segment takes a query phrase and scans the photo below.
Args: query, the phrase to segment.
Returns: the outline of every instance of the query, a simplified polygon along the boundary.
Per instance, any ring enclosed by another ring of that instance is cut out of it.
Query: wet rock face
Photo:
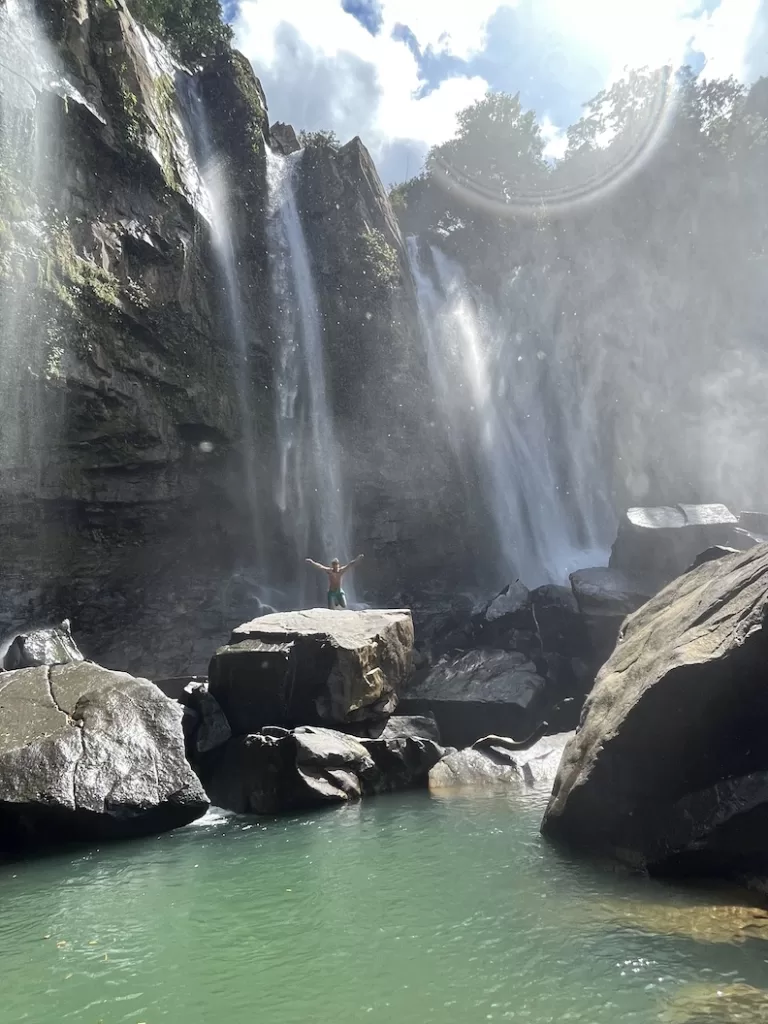
[[[185,758],[180,706],[163,695],[152,683],[121,673],[110,672],[90,663],[23,669],[0,676],[0,842],[7,848],[80,839],[120,838],[165,831],[183,825],[203,815],[209,802]]]
[[[764,625],[768,602],[768,544],[705,563],[676,579],[625,622],[616,650],[605,664],[586,703],[580,728],[566,749],[542,828],[547,834],[612,853],[659,870],[683,864],[721,873],[766,874],[768,859],[763,823],[768,812],[768,751],[762,739],[768,726],[768,692],[763,684],[768,645]]]
[[[233,630],[232,643],[216,652],[209,669],[210,691],[218,702],[236,735],[256,732],[266,725],[296,725],[303,723],[350,725],[370,722],[383,724],[397,706],[398,696],[410,673],[413,642],[413,628],[410,611],[331,611],[317,609],[300,612],[277,613],[260,617]]]

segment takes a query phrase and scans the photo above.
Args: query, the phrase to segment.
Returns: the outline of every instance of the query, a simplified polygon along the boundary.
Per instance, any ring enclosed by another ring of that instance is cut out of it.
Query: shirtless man
[[[330,568],[309,558],[306,559],[307,564],[326,572],[328,576],[329,586],[327,600],[329,609],[346,608],[346,596],[342,587],[342,576],[357,563],[365,557],[361,554],[342,567],[338,559],[333,559]]]

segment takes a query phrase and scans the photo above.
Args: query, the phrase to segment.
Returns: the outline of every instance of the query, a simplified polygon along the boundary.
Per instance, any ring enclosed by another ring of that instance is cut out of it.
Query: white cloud
[[[705,54],[707,61],[703,74],[709,79],[724,78],[733,75],[738,78],[744,78],[748,72],[747,57],[751,41],[758,26],[758,18],[763,7],[762,0],[721,0],[720,5],[710,14],[701,18],[694,41],[696,47]]]
[[[391,38],[392,29],[399,20],[408,23],[419,35],[420,42],[466,57],[473,48],[482,46],[485,22],[499,0],[478,0],[469,15],[463,4],[419,3],[415,14],[403,0],[388,0],[384,4],[384,27],[375,38],[341,8],[339,0],[243,0],[235,25],[236,43],[250,59],[265,85],[271,118],[292,121],[297,128],[332,128],[345,140],[354,134],[361,134],[376,158],[395,140],[418,142],[423,148],[443,141],[456,133],[456,113],[485,94],[489,84],[480,77],[449,77],[427,96],[418,98],[419,81],[417,61],[406,45]]]
[[[554,124],[549,117],[545,115],[540,121],[540,125],[542,137],[545,143],[544,150],[544,155],[547,160],[553,160],[563,158],[568,145],[567,130],[559,127]]]
[[[527,12],[532,32],[541,33],[531,42],[543,51],[535,56],[544,70],[561,69],[561,81],[572,80],[565,92],[575,93],[584,79],[582,68],[594,69],[590,79],[610,83],[628,67],[680,62],[691,45],[706,56],[706,77],[744,73],[763,0],[723,0],[712,13],[701,13],[701,0],[468,0],[381,0],[384,26],[375,37],[341,8],[340,0],[242,0],[235,24],[237,46],[250,58],[265,87],[272,119],[291,121],[297,128],[333,128],[343,140],[359,133],[391,179],[417,171],[417,155],[455,133],[457,112],[481,97],[491,84],[481,77],[448,76],[426,96],[419,96],[419,65],[407,45],[390,37],[396,23],[408,25],[422,47],[467,60],[484,50],[490,17],[503,5]],[[565,128],[544,117],[542,123],[548,158],[559,156],[565,147]],[[538,109],[544,114],[548,106],[545,95]],[[573,95],[576,104],[591,97]]]

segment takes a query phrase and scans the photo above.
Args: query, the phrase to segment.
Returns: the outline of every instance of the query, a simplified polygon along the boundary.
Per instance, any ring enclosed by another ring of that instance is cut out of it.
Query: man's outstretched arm
[[[365,557],[362,553],[345,565],[340,568],[340,572],[344,573]]]
[[[327,572],[331,571],[330,568],[309,558],[305,559],[306,563],[310,565],[323,571]]]

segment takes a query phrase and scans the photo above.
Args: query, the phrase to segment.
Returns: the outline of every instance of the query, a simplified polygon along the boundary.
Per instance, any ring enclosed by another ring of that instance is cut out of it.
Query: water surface
[[[570,859],[540,839],[541,800],[503,795],[441,798],[419,793],[373,799],[356,807],[265,822],[212,814],[196,825],[154,839],[66,853],[1,867],[0,970],[3,980],[0,1022],[174,1024],[215,1021],[219,1024],[390,1024],[461,1024],[510,1020],[541,1024],[566,1021],[600,1024],[656,1021],[667,1000],[686,983],[766,983],[768,943],[751,940],[739,946],[696,942],[683,936],[651,936],[616,920],[615,905],[633,907],[637,900],[686,907],[694,897]]]

